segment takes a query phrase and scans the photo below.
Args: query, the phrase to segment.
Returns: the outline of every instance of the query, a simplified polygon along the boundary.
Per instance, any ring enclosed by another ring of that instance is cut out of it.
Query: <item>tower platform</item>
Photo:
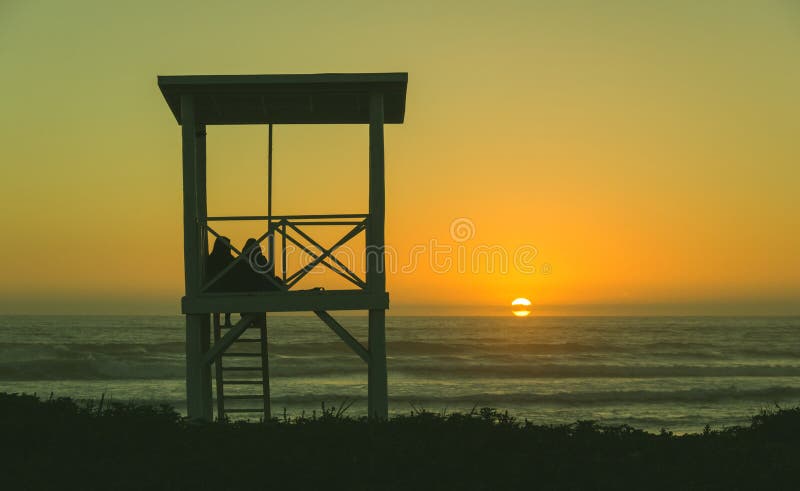
[[[389,292],[374,292],[351,290],[327,290],[317,291],[312,291],[211,293],[183,297],[181,304],[183,314],[206,314],[222,312],[282,312],[389,309]]]

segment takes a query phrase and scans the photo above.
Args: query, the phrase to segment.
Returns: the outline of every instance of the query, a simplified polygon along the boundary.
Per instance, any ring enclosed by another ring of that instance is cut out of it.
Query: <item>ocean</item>
[[[626,424],[651,431],[698,432],[707,424],[714,428],[749,423],[749,417],[762,409],[800,405],[800,317],[389,317],[387,323],[390,413],[399,414],[423,409],[439,413],[491,407],[540,424],[559,424],[591,419],[608,424]],[[5,316],[0,319],[0,391],[90,399],[167,403],[185,412],[184,322],[181,316]],[[272,406],[274,415],[314,414],[324,402],[327,407],[352,404],[346,413],[355,416],[366,414],[366,366],[317,317],[268,315]],[[366,345],[366,316],[340,316],[339,321]]]

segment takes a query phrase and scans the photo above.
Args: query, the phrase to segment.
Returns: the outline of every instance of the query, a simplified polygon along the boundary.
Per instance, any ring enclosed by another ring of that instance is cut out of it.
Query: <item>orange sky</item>
[[[100,1],[21,2],[0,3],[0,86],[5,102],[0,115],[0,214],[4,238],[0,252],[0,310],[7,312],[133,312],[176,313],[182,289],[180,131],[156,87],[156,74],[409,71],[406,124],[386,128],[387,240],[404,265],[414,247],[435,243],[471,254],[485,246],[512,256],[521,247],[536,248],[535,273],[527,274],[511,265],[506,272],[488,272],[485,264],[438,273],[424,260],[410,273],[392,273],[388,281],[394,313],[504,313],[517,295],[532,298],[536,312],[552,314],[800,314],[800,203],[795,195],[800,181],[800,64],[800,7],[788,1],[560,2],[320,2],[139,2],[125,7]],[[275,127],[275,213],[341,213],[366,211],[367,137],[366,127]],[[265,127],[229,127],[209,129],[209,213],[264,214],[265,210]],[[463,243],[452,240],[449,227],[456,218],[468,218],[476,235]]]

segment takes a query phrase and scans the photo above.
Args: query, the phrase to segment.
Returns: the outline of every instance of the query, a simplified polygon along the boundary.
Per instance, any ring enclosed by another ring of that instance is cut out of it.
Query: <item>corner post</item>
[[[271,411],[270,377],[269,372],[268,340],[267,319],[267,313],[259,313],[256,317],[256,322],[260,328],[260,345],[262,364],[262,389],[263,401],[264,423],[272,419]]]
[[[207,208],[207,196],[206,135],[206,124],[197,124],[195,133],[196,139],[196,182],[197,224],[199,237],[198,250],[198,279],[201,285],[207,281],[205,267],[208,255],[208,236],[206,220],[208,215]]]
[[[205,144],[198,141],[198,129],[203,126],[197,124],[194,108],[194,98],[190,95],[182,95],[181,101],[182,146],[183,164],[184,244],[185,287],[186,296],[193,296],[199,293],[202,279],[201,258],[205,256],[201,250],[201,230],[199,219],[205,215]],[[205,314],[186,314],[187,411],[189,418],[209,421],[212,419],[210,366],[203,363],[203,357],[210,344],[210,317]],[[203,187],[200,191],[201,178]],[[201,213],[201,199],[203,209]]]
[[[371,292],[384,293],[386,289],[385,254],[384,248],[385,204],[384,135],[384,99],[382,93],[371,93],[370,98],[369,154],[369,215],[366,236],[367,289]],[[370,418],[383,419],[388,418],[388,393],[385,337],[385,309],[369,309],[368,348],[371,357],[368,366],[368,412]]]
[[[268,259],[274,273],[274,245],[274,237],[275,225],[272,218],[273,173],[273,124],[269,122],[268,127],[268,188],[267,192],[268,198],[267,202],[268,228],[270,234],[267,239],[268,249]]]
[[[201,286],[200,267],[200,231],[199,222],[200,214],[199,205],[199,185],[200,173],[199,164],[200,156],[197,133],[199,126],[196,122],[193,97],[189,95],[182,95],[181,100],[181,114],[183,173],[183,204],[185,287],[186,295],[191,296],[198,294]],[[206,181],[203,168],[203,181]]]

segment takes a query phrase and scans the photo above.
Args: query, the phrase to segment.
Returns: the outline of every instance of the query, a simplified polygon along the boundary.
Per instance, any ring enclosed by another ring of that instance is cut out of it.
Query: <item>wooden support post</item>
[[[224,393],[224,386],[223,373],[222,358],[218,357],[214,362],[215,366],[216,395],[217,403],[217,421],[224,421],[225,416]],[[213,320],[214,338],[214,342],[217,343],[221,340],[221,332],[220,313],[212,313]],[[226,327],[230,321],[226,319]]]
[[[287,239],[286,222],[285,218],[281,221],[282,233],[281,231],[282,239],[281,251],[282,256],[281,275],[282,282],[286,285],[287,277],[287,250],[286,245]]]
[[[202,399],[202,419],[206,421],[213,421],[213,402],[212,379],[212,373],[211,366],[205,364],[199,369]],[[200,340],[202,353],[206,353],[210,348],[212,335],[210,317],[208,314],[204,314],[199,321],[200,325]]]
[[[198,275],[201,283],[207,281],[205,267],[208,255],[208,233],[206,230],[207,208],[206,149],[206,124],[198,124],[196,134],[196,194],[197,206],[199,243],[198,244]]]
[[[270,122],[268,126],[268,195],[267,214],[270,218],[268,221],[268,230],[270,234],[268,238],[268,259],[274,272],[274,263],[275,259],[274,254],[274,224],[271,218],[273,213],[272,209],[273,179],[273,126]]]
[[[183,204],[185,287],[186,295],[194,295],[199,293],[201,281],[199,266],[199,236],[198,217],[199,219],[198,203],[197,126],[195,118],[194,103],[193,97],[188,95],[181,96],[183,172]]]
[[[211,369],[209,365],[204,363],[203,357],[210,342],[210,319],[208,314],[188,314],[186,318],[186,356],[187,370],[186,374],[187,408],[188,418],[195,420],[211,421],[213,417],[212,410],[211,377]]]
[[[268,342],[267,319],[266,313],[261,313],[256,318],[256,322],[260,324],[260,344],[262,364],[262,388],[263,400],[264,422],[270,421],[271,417],[270,385],[268,347]]]
[[[372,94],[370,102],[369,151],[369,214],[366,232],[367,262],[366,276],[368,290],[375,292],[384,292],[386,287],[385,281],[384,258],[385,194],[384,155],[384,138],[383,123],[384,115],[382,94]]]
[[[385,336],[385,310],[372,308],[369,312],[368,327],[368,347],[370,360],[368,367],[368,412],[370,418],[383,419],[388,418],[388,391]]]
[[[384,244],[385,197],[384,144],[384,102],[382,93],[373,93],[370,97],[369,154],[369,216],[366,234],[367,258],[367,287],[369,291],[382,293],[386,290]],[[368,413],[370,418],[383,419],[388,418],[388,394],[385,337],[385,309],[369,309],[368,342],[369,355],[368,374]]]
[[[202,150],[204,160],[204,146],[199,146],[193,98],[185,94],[181,99],[181,108],[183,172],[184,246],[185,288],[187,296],[199,294],[202,278],[200,244],[199,209],[200,195],[198,181],[200,172],[198,168],[198,155]],[[210,320],[208,314],[190,314],[186,316],[187,411],[189,418],[210,421],[212,417],[211,374],[210,367],[203,363],[203,356],[210,344]],[[202,176],[204,188],[205,175],[203,169]]]

